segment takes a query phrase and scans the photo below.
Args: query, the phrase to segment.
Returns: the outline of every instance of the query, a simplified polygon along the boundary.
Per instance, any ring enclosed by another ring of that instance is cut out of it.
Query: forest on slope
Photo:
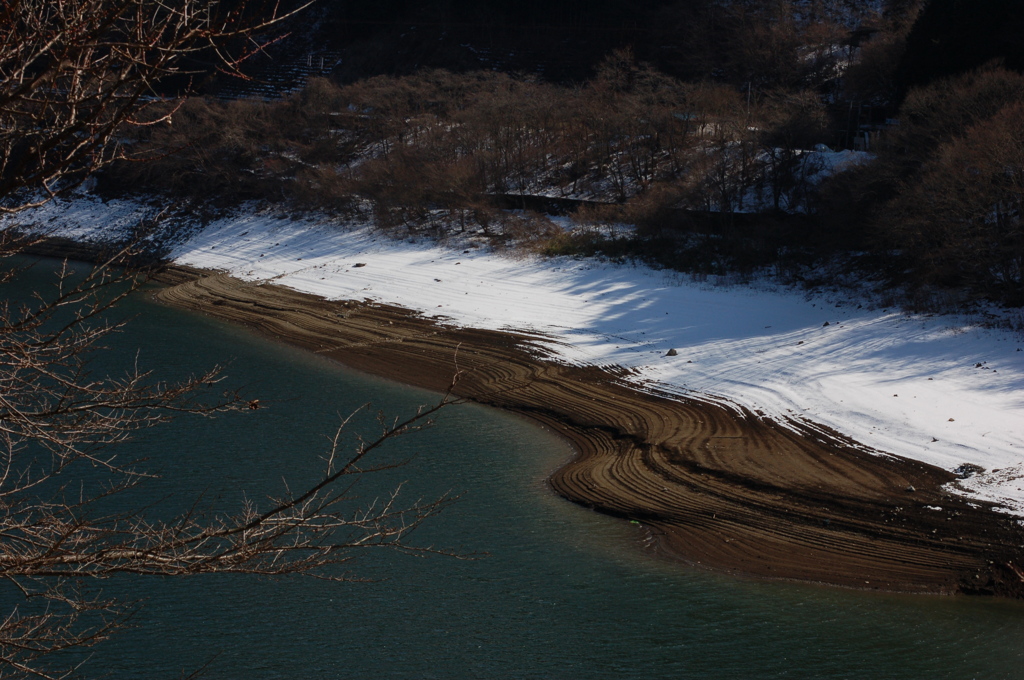
[[[103,192],[148,191],[223,206],[255,199],[370,218],[384,229],[444,234],[471,229],[500,243],[542,252],[641,257],[661,265],[699,273],[770,271],[795,280],[834,275],[869,276],[922,309],[982,298],[1014,306],[1024,304],[1024,88],[1021,14],[1010,0],[891,0],[877,4],[824,0],[556,3],[439,1],[416,3],[396,1],[360,6],[326,2],[298,18],[308,26],[269,50],[337,49],[343,56],[335,71],[282,98],[225,99],[211,96],[174,103],[173,124],[139,128],[125,143],[144,163],[120,163],[100,179]],[[554,209],[572,212],[571,230],[542,214]],[[517,197],[566,199],[547,203]]]

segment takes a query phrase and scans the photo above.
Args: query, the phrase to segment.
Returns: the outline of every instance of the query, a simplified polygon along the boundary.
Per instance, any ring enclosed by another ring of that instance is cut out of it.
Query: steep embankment
[[[752,575],[823,582],[843,586],[921,592],[962,592],[1024,597],[1024,529],[1017,520],[942,490],[952,474],[922,463],[871,454],[845,440],[795,426],[784,427],[754,414],[704,402],[663,398],[628,388],[612,374],[592,367],[574,367],[545,360],[543,351],[524,334],[451,327],[401,308],[350,301],[333,302],[282,287],[248,283],[223,275],[206,276],[202,271],[177,268],[167,273],[170,286],[158,294],[163,302],[238,323],[369,372],[427,388],[443,390],[460,370],[457,395],[522,413],[556,430],[575,444],[579,455],[551,477],[552,488],[568,499],[614,515],[635,519],[650,528],[659,549],[679,559],[715,569]]]

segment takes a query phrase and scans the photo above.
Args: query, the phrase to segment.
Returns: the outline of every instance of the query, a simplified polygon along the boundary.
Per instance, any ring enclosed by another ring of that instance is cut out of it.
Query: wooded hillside
[[[449,2],[394,2],[373,5],[325,4],[307,17],[311,35],[333,35],[342,63],[332,76],[313,80],[301,91],[278,100],[193,99],[173,115],[173,125],[142,129],[131,147],[142,157],[158,157],[155,163],[120,165],[102,179],[106,191],[149,190],[224,204],[256,198],[369,216],[383,227],[445,232],[473,228],[541,251],[642,255],[668,266],[707,272],[764,269],[800,276],[827,261],[883,279],[926,307],[940,299],[980,296],[1015,305],[1023,304],[1024,236],[1021,225],[1024,144],[1020,131],[1024,92],[1019,41],[1008,39],[1020,17],[1006,0],[865,3],[776,1],[599,3]],[[544,216],[510,215],[504,208],[550,208],[537,196],[558,199],[560,209],[575,209],[576,230],[555,229]],[[636,224],[635,236],[626,239],[609,224]]]

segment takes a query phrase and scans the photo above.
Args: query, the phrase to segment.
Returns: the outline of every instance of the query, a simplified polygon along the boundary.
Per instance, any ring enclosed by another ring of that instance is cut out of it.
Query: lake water
[[[380,580],[370,583],[332,583],[305,578],[269,579],[240,576],[122,579],[103,583],[106,592],[146,598],[131,628],[95,650],[88,673],[116,678],[175,677],[208,663],[207,678],[1024,678],[1024,604],[991,600],[901,596],[729,578],[656,559],[641,550],[642,529],[558,500],[545,485],[546,476],[572,454],[564,442],[530,423],[486,408],[463,404],[443,411],[435,428],[394,441],[395,457],[417,454],[406,467],[377,476],[361,493],[367,499],[405,481],[404,498],[432,498],[452,490],[463,498],[412,538],[415,543],[485,554],[478,559],[422,558],[385,553],[364,555],[353,568],[355,574]],[[343,417],[368,400],[391,415],[405,415],[438,396],[355,373],[323,359],[254,336],[239,328],[156,305],[137,295],[123,310],[137,316],[116,341],[119,361],[135,359],[167,379],[227,361],[229,380],[267,408],[213,419],[182,418],[145,434],[129,451],[163,476],[143,489],[147,499],[168,498],[155,511],[186,508],[198,494],[223,508],[281,490],[285,478],[295,488],[316,475],[328,435]],[[377,426],[368,414],[349,429],[372,436]]]

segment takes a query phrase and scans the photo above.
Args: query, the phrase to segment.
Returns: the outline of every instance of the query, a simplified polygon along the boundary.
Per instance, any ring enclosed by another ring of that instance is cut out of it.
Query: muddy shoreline
[[[549,360],[529,335],[455,327],[398,307],[355,301],[329,301],[279,286],[248,283],[223,275],[171,266],[160,277],[168,287],[157,293],[161,302],[243,325],[265,335],[322,354],[356,369],[441,392],[461,370],[456,395],[522,414],[550,428],[572,442],[579,455],[551,476],[550,485],[562,497],[608,514],[641,522],[653,533],[659,553],[705,568],[758,577],[816,582],[846,587],[920,593],[962,593],[1024,598],[1024,528],[1011,517],[942,490],[953,474],[918,462],[868,453],[856,443],[801,425],[786,427],[757,415],[703,402],[664,398],[632,389],[611,373],[596,368],[566,366]]]
[[[795,422],[786,427],[753,413],[706,402],[663,397],[634,390],[610,371],[555,363],[529,335],[456,327],[399,307],[355,301],[330,301],[279,286],[252,283],[188,267],[167,266],[156,277],[165,287],[156,296],[164,303],[240,324],[264,335],[324,355],[359,370],[436,391],[445,391],[457,371],[461,371],[456,395],[527,416],[566,438],[579,453],[549,478],[552,489],[565,498],[604,513],[641,522],[654,536],[653,548],[664,556],[708,569],[755,577],[824,583],[842,587],[916,593],[993,595],[1024,600],[1024,526],[1012,517],[941,489],[955,477],[944,470],[915,461],[869,453],[855,442]],[[102,256],[101,247],[56,238],[31,247],[32,254],[95,261]]]

